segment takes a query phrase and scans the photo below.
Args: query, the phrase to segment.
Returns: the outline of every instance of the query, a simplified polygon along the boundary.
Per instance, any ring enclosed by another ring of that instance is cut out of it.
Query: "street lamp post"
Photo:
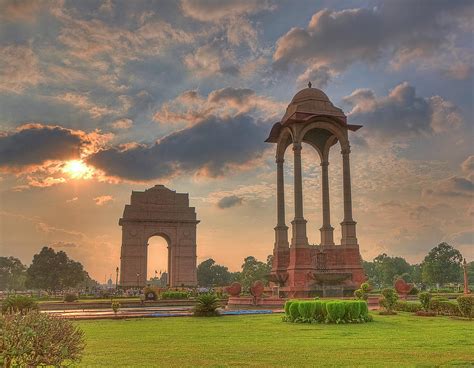
[[[136,274],[137,278],[137,288],[140,288],[139,281],[140,273],[138,273]]]
[[[117,265],[116,272],[116,289],[118,289],[118,280],[119,272],[119,268]]]
[[[467,263],[465,258],[464,257],[463,263],[463,267],[464,285],[464,289],[463,291],[465,295],[469,294],[470,291],[469,290],[468,280],[467,267]]]

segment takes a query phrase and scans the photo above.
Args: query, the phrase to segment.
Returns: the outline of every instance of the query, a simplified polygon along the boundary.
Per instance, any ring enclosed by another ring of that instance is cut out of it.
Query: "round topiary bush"
[[[349,321],[355,321],[359,319],[361,311],[361,309],[359,301],[346,301],[345,306],[346,312],[345,319]]]
[[[329,321],[333,323],[339,323],[344,321],[345,311],[345,305],[343,302],[337,301],[333,301],[335,302],[329,302],[326,304],[327,316]]]
[[[315,318],[315,308],[316,302],[314,301],[303,301],[298,303],[298,311],[302,321],[307,322],[311,322],[316,319]]]
[[[295,301],[290,305],[289,309],[290,319],[290,320],[294,322],[299,320],[300,316],[299,309],[299,303],[301,302]]]

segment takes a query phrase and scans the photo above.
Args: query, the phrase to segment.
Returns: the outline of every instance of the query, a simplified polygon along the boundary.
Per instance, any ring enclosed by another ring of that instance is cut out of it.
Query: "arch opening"
[[[169,254],[169,240],[163,235],[159,234],[152,236],[148,239],[147,248],[147,284],[148,284],[160,287],[164,287],[168,285],[168,275],[170,255]]]

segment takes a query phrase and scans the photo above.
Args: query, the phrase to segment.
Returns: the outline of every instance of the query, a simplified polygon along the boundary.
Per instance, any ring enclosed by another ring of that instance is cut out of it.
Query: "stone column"
[[[280,248],[288,248],[289,245],[288,240],[288,228],[285,222],[285,210],[284,187],[284,172],[283,168],[284,160],[283,158],[277,158],[276,162],[277,164],[277,225],[275,228],[275,249]]]
[[[308,242],[306,234],[306,221],[303,215],[303,205],[302,182],[302,176],[301,153],[302,148],[301,143],[293,143],[294,159],[294,191],[295,213],[295,217],[292,223],[292,247],[296,247],[307,246]]]
[[[320,229],[321,235],[321,245],[334,245],[333,234],[334,229],[331,225],[330,220],[330,210],[329,187],[328,169],[329,161],[321,161],[322,175],[322,201],[323,221],[323,225]]]
[[[350,161],[349,159],[350,149],[346,148],[341,151],[343,158],[343,186],[344,208],[344,219],[341,224],[342,234],[341,245],[358,245],[356,234],[356,223],[352,217],[352,207],[351,190],[350,167]]]

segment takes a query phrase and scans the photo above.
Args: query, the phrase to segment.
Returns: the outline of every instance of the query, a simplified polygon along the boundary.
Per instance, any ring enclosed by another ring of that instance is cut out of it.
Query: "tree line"
[[[398,278],[402,278],[407,282],[425,286],[446,285],[450,283],[460,283],[464,280],[462,266],[463,258],[460,252],[448,244],[443,242],[431,250],[420,264],[409,264],[403,257],[391,257],[384,253],[377,256],[371,261],[363,261],[363,267],[371,285],[377,288],[392,286]],[[250,286],[254,281],[259,280],[266,282],[266,276],[271,272],[272,256],[269,255],[266,262],[262,262],[251,256],[245,258],[240,271],[236,272],[230,272],[227,267],[218,264],[212,259],[207,259],[198,265],[197,272],[198,284],[205,287],[218,286],[224,286],[236,281],[240,282],[244,287]],[[469,262],[468,267],[469,284],[474,284],[474,262]]]
[[[37,289],[56,291],[64,290],[70,288],[88,288],[99,286],[84,269],[82,264],[69,258],[65,252],[61,251],[55,252],[53,248],[43,247],[39,253],[34,256],[31,264],[28,268],[18,259],[14,257],[0,257],[0,290],[14,290]],[[451,283],[461,283],[463,279],[463,273],[462,266],[463,258],[460,252],[446,243],[441,243],[430,251],[420,264],[409,264],[403,257],[392,257],[384,253],[377,256],[371,261],[363,261],[363,266],[370,283],[377,288],[392,286],[396,278],[402,278],[406,281],[419,285],[432,286],[441,286]],[[244,258],[240,271],[232,272],[225,266],[217,264],[213,259],[208,259],[199,264],[197,268],[198,286],[205,287],[226,286],[235,281],[240,282],[244,288],[248,288],[257,280],[261,280],[267,283],[267,277],[271,271],[273,255],[269,255],[264,263],[251,256]],[[469,262],[468,267],[469,284],[474,284],[474,262]]]
[[[15,290],[38,289],[52,291],[59,291],[71,288],[85,288],[98,286],[97,282],[91,278],[81,263],[70,259],[64,251],[57,252],[53,249],[48,247],[43,247],[39,253],[34,255],[31,265],[28,267],[15,257],[0,257],[0,290]]]

